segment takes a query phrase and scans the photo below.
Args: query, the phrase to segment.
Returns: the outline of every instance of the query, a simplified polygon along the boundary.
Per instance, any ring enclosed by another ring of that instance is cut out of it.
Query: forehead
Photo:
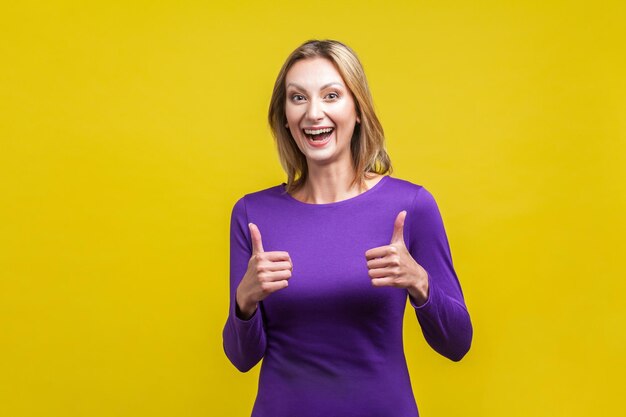
[[[341,76],[334,63],[326,58],[317,57],[315,58],[310,58],[297,61],[289,70],[286,75],[285,81],[288,86],[290,82],[304,87],[311,88],[318,87],[333,82],[345,85],[344,81]]]

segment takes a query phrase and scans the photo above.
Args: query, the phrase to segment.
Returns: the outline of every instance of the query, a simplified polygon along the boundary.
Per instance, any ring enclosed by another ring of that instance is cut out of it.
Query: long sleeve
[[[223,345],[226,355],[236,368],[242,372],[246,372],[256,365],[264,355],[266,346],[266,338],[261,311],[257,310],[250,319],[244,320],[236,315],[236,290],[246,271],[251,254],[251,246],[249,236],[248,222],[244,196],[234,205],[232,212],[230,228],[230,303],[229,314],[223,330]]]
[[[410,303],[414,308],[425,338],[429,345],[440,354],[454,361],[460,361],[470,349],[473,332],[472,325],[459,282],[454,269],[448,240],[445,231],[442,218],[435,200],[430,192],[421,187],[417,192],[406,220],[409,236],[409,250],[412,256],[428,272],[429,292],[427,301],[419,307],[411,296],[409,296]]]

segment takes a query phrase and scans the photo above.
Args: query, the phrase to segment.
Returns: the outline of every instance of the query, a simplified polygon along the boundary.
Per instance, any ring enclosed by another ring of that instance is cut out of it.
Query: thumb
[[[252,246],[252,253],[254,254],[259,253],[263,253],[264,251],[262,243],[262,240],[260,232],[257,226],[253,223],[249,223],[249,227],[251,236]]]
[[[397,216],[394,223],[394,228],[391,243],[400,243],[404,244],[404,240],[403,233],[404,224],[407,212],[403,209]]]

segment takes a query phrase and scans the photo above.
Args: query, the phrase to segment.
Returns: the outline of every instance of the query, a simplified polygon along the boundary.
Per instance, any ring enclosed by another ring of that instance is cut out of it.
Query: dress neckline
[[[379,181],[370,188],[362,193],[350,198],[334,202],[328,203],[308,203],[298,200],[289,194],[286,190],[286,183],[283,182],[280,187],[285,198],[293,202],[302,206],[309,207],[335,207],[352,203],[359,202],[379,190],[384,183],[389,179],[389,175],[384,175]]]

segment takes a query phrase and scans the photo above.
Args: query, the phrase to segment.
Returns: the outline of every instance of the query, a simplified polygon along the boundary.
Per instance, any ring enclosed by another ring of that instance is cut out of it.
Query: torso
[[[287,288],[272,294],[260,303],[267,343],[259,378],[259,389],[252,416],[257,417],[377,416],[414,417],[418,415],[403,350],[402,327],[407,297],[405,290],[391,287],[377,288],[371,284],[364,254],[369,249],[388,244],[392,234],[394,219],[402,209],[413,215],[413,203],[420,186],[387,176],[378,176],[367,180],[369,190],[338,202],[317,204],[302,203],[283,193],[284,187],[280,186],[246,196],[244,224],[254,222],[263,235],[263,244],[266,251],[287,251],[293,263],[293,274]],[[249,261],[247,252],[237,263],[243,267]],[[407,234],[407,243],[411,248],[411,240]]]

